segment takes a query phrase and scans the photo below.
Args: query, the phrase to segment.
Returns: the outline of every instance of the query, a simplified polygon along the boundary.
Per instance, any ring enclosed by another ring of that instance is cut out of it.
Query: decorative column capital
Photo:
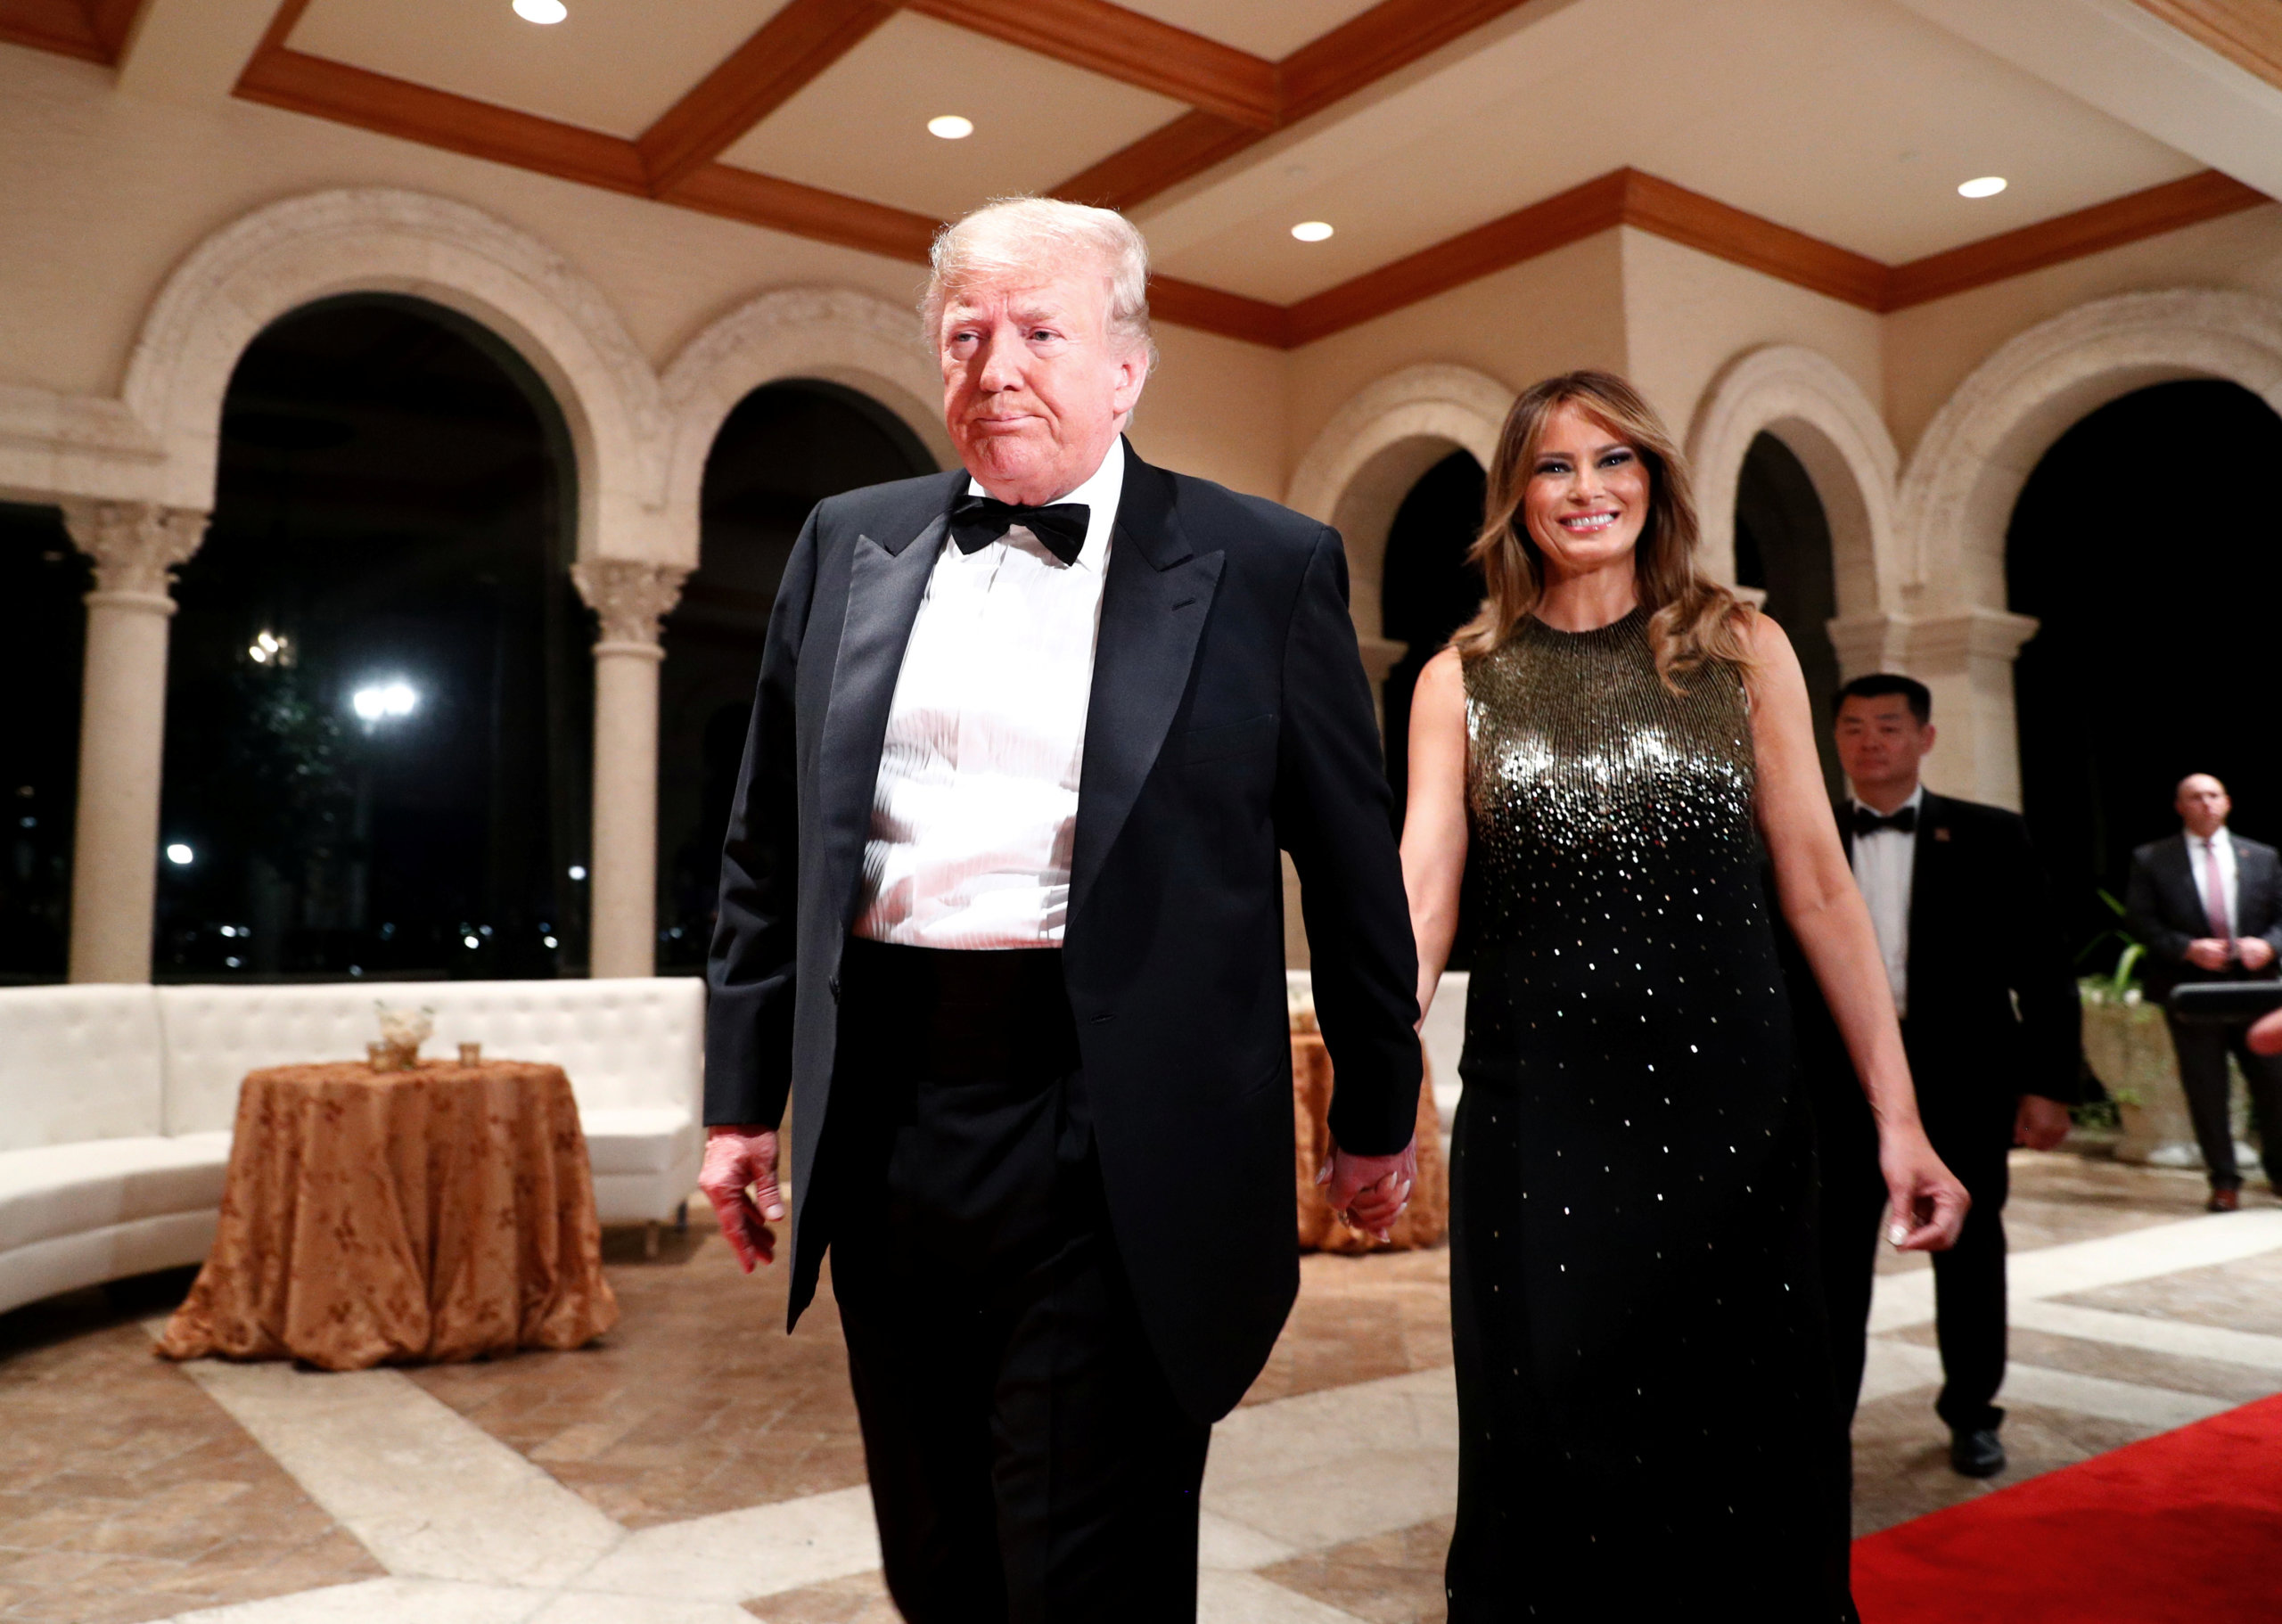
[[[2040,623],[2035,618],[1983,606],[1974,606],[1951,614],[1917,619],[1909,625],[1908,634],[1913,668],[1921,665],[1932,670],[1963,669],[1975,660],[1997,660],[2009,665],[2023,644],[2037,631]]]
[[[188,561],[201,545],[210,515],[202,511],[137,502],[74,500],[63,504],[65,522],[75,545],[94,561],[97,587],[89,599],[171,614],[172,571]]]
[[[585,602],[599,615],[602,634],[595,645],[596,652],[632,653],[661,660],[661,619],[677,605],[689,569],[679,565],[626,559],[591,559],[572,565],[571,578]]]

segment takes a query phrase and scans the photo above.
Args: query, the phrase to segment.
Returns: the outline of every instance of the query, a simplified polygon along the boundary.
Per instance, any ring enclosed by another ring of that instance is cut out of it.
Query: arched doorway
[[[546,387],[509,346],[464,316],[409,297],[356,295],[308,305],[271,324],[243,351],[224,403],[215,512],[203,547],[181,573],[170,651],[155,973],[161,979],[546,976],[583,969],[590,697],[589,619],[569,584],[575,497],[569,434]]]
[[[1734,533],[1736,583],[1764,592],[1764,610],[1787,634],[1798,656],[1807,685],[1820,759],[1827,785],[1835,797],[1845,788],[1836,763],[1833,736],[1833,698],[1840,679],[1838,660],[1826,627],[1836,612],[1836,585],[1831,529],[1812,477],[1790,447],[1772,432],[1756,433],[1744,454],[1736,487]]]
[[[2282,419],[2253,393],[2230,381],[2192,381],[2162,383],[2120,398],[2086,416],[2051,445],[2023,486],[2007,534],[2006,569],[2010,607],[2040,621],[2014,667],[2024,810],[2064,913],[2081,941],[2115,923],[2097,891],[2122,896],[2133,847],[2176,831],[2173,787],[2188,772],[2212,772],[2236,797],[2235,829],[2270,843],[2282,836],[2282,774],[2270,696],[2275,606],[2282,601],[2282,522],[2247,493],[2282,462]]]
[[[11,719],[0,734],[0,982],[62,981],[67,966],[71,837],[74,815],[86,617],[79,603],[92,583],[86,558],[74,549],[57,509],[0,503],[0,601],[11,606],[11,634],[0,643],[0,692],[9,695]]]
[[[935,463],[915,434],[889,409],[858,390],[826,381],[801,379],[771,382],[748,394],[723,423],[707,459],[702,488],[701,561],[665,626],[666,660],[661,674],[659,969],[688,971],[704,964],[715,908],[721,849],[768,621],[779,580],[800,528],[816,502],[846,490],[934,471]]]
[[[1408,787],[1408,745],[1412,693],[1423,667],[1479,609],[1484,591],[1482,575],[1465,558],[1483,523],[1486,477],[1482,466],[1469,451],[1457,448],[1428,468],[1403,496],[1388,530],[1379,592],[1383,636],[1408,645],[1401,658],[1390,668],[1382,686],[1387,775],[1393,790],[1396,828],[1401,825]]]

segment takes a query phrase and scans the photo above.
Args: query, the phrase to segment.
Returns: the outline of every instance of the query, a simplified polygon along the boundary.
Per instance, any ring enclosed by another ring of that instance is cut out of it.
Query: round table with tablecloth
[[[461,1360],[525,1348],[572,1349],[614,1325],[619,1309],[600,1267],[600,1231],[579,1111],[566,1075],[556,1066],[497,1059],[467,1064],[431,1061],[396,1072],[352,1062],[276,1067],[249,1073],[242,1087],[218,1236],[189,1296],[169,1322],[160,1351],[170,1357],[294,1358],[333,1371],[390,1363]]]

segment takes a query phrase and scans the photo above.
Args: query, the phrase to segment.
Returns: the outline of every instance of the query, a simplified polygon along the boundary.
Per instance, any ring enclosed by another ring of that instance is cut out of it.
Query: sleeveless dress
[[[1698,668],[1674,695],[1656,675],[1642,610],[1606,627],[1571,635],[1528,617],[1501,649],[1465,664],[1470,851],[1464,907],[1474,948],[1453,1153],[1452,1300],[1461,1436],[1459,1510],[1447,1570],[1450,1623],[1748,1616],[1761,1624],[1851,1620],[1846,1575],[1849,1464],[1827,1366],[1813,1226],[1811,1128],[1793,1079],[1790,1029],[1753,818],[1755,769],[1745,688],[1730,667]]]

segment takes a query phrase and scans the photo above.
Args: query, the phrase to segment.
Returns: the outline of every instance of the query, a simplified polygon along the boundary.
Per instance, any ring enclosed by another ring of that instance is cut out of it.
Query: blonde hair
[[[1011,277],[1060,274],[1072,255],[1088,257],[1101,267],[1108,284],[1108,334],[1145,351],[1152,371],[1158,362],[1147,301],[1149,267],[1147,246],[1138,229],[1116,211],[1054,199],[1023,195],[994,199],[937,232],[930,253],[931,272],[920,305],[923,340],[932,351],[940,342],[943,310],[950,295],[962,287]]]
[[[1503,426],[1487,482],[1485,524],[1467,556],[1482,571],[1488,592],[1481,610],[1451,640],[1463,659],[1480,659],[1503,644],[1544,595],[1546,567],[1542,551],[1528,531],[1522,507],[1545,431],[1557,410],[1572,406],[1636,451],[1650,475],[1650,508],[1633,555],[1639,603],[1650,611],[1648,634],[1658,673],[1668,687],[1679,692],[1678,677],[1709,663],[1727,664],[1746,674],[1756,665],[1749,638],[1754,607],[1699,571],[1696,556],[1701,530],[1686,463],[1657,415],[1626,379],[1588,369],[1539,381],[1515,401]]]

